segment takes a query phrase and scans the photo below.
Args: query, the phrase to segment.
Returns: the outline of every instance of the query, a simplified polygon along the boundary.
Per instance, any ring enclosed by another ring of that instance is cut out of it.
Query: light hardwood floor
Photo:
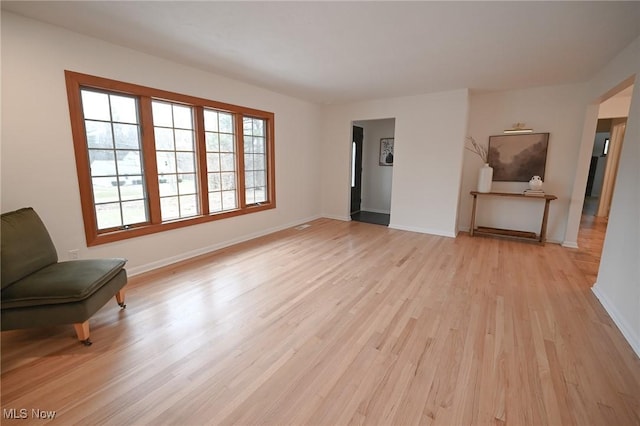
[[[55,424],[153,424],[247,424],[496,425],[640,425],[640,362],[590,290],[591,282],[573,260],[577,252],[551,243],[543,247],[525,243],[461,235],[455,239],[406,232],[370,224],[319,219],[305,230],[287,230],[132,279],[127,291],[127,310],[120,311],[115,301],[98,312],[91,322],[93,346],[85,347],[76,342],[72,326],[2,333],[2,408],[56,410]],[[30,422],[3,420],[3,424]]]

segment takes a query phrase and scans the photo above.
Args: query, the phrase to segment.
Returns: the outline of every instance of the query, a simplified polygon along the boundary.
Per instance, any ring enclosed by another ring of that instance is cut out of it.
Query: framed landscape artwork
[[[549,136],[549,133],[529,133],[531,134],[499,135],[489,137],[489,143],[488,160],[489,164],[493,169],[493,181],[523,182],[527,182],[534,176],[540,176],[544,179]]]
[[[380,149],[379,166],[393,166],[394,144],[394,138],[380,138]]]

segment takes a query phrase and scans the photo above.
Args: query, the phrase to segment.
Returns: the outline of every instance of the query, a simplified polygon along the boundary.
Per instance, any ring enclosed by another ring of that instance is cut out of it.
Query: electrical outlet
[[[71,260],[77,260],[79,256],[79,250],[77,249],[73,249],[68,251],[68,259]]]

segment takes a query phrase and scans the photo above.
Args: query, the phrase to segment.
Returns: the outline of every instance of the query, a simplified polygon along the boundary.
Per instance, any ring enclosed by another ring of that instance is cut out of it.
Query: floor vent
[[[310,224],[302,224],[304,225],[300,225],[294,228],[296,230],[303,230],[311,226]]]

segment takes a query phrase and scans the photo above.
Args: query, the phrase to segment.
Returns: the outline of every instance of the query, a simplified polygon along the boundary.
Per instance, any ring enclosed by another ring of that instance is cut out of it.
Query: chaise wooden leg
[[[123,309],[127,308],[126,307],[126,304],[124,303],[125,299],[125,293],[124,289],[122,289],[116,293],[116,297],[115,295],[118,305]]]
[[[89,338],[90,334],[89,322],[88,320],[82,323],[77,323],[73,324],[79,341],[86,346],[90,346],[92,343]]]

